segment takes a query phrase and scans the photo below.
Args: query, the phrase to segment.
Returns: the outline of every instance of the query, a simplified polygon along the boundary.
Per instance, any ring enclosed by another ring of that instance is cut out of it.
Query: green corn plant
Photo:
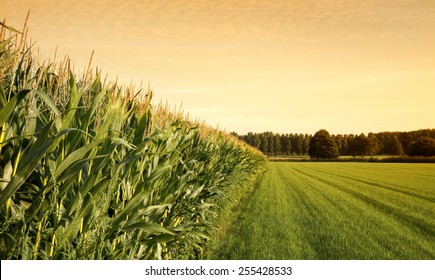
[[[153,92],[121,87],[114,83],[101,82],[101,72],[90,70],[81,77],[77,77],[70,68],[69,60],[40,64],[33,59],[31,48],[26,45],[25,32],[19,32],[2,24],[0,32],[0,188],[0,259],[163,259],[194,258],[206,249],[206,240],[212,238],[209,234],[213,219],[218,213],[217,202],[225,196],[240,174],[257,174],[266,160],[263,155],[227,134],[185,117],[181,111],[173,112],[167,107],[159,105],[155,107],[151,104]],[[9,38],[5,30],[12,32]]]

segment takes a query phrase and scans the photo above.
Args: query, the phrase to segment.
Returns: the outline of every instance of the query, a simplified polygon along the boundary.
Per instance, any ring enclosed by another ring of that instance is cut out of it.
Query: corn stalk
[[[187,119],[180,114],[161,107],[151,108],[152,92],[120,87],[115,83],[102,83],[100,72],[89,70],[80,79],[71,71],[68,58],[60,63],[36,63],[26,42],[24,32],[16,32],[2,23],[0,34],[0,152],[0,225],[0,259],[164,259],[177,258],[177,246],[188,243],[201,249],[214,211],[213,199],[224,194],[229,183],[228,178],[241,172],[252,173],[265,162],[262,154],[224,133]]]

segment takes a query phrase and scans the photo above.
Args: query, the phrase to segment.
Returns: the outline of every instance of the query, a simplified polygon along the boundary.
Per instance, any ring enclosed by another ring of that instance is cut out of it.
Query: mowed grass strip
[[[234,222],[213,257],[224,259],[435,259],[435,167],[430,164],[344,163],[322,163],[270,162],[266,173],[258,187],[240,206],[234,214]]]

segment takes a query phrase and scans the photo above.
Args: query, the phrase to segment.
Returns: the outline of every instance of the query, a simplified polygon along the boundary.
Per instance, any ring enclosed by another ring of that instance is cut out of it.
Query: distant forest
[[[314,135],[304,134],[282,134],[270,132],[256,133],[249,132],[247,135],[240,135],[234,134],[250,145],[258,149],[265,154],[270,156],[285,155],[308,155],[313,156],[312,151],[310,154],[310,143],[314,137],[320,136],[332,139],[331,144],[336,147],[338,153],[337,156],[350,156],[359,157],[379,155],[387,155],[400,156],[404,155],[413,156],[435,156],[435,129],[422,129],[420,130],[405,132],[386,132],[362,134],[357,135],[353,134],[343,134],[331,135],[325,130],[321,130]]]

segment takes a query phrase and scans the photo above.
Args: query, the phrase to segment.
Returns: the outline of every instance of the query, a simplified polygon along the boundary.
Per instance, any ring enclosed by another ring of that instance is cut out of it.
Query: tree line
[[[308,134],[282,134],[270,132],[256,133],[249,132],[247,135],[240,135],[240,136],[233,132],[233,134],[237,136],[248,144],[258,149],[263,153],[267,155],[306,155],[308,152],[310,140],[312,136]]]
[[[250,132],[245,135],[240,135],[234,134],[250,145],[258,149],[265,154],[270,156],[285,155],[293,155],[295,156],[308,155],[315,158],[335,158],[339,156],[348,156],[359,157],[381,155],[388,155],[399,156],[403,155],[414,156],[435,156],[435,129],[427,129],[405,132],[386,132],[362,134],[342,134],[330,135],[328,131],[321,129],[315,135],[305,134],[282,134],[270,132],[256,133]]]

